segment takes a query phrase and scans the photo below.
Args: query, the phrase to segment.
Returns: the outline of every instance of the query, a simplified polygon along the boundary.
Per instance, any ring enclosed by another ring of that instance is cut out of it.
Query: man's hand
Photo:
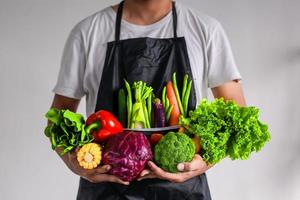
[[[173,173],[167,172],[160,168],[151,161],[147,162],[150,169],[145,169],[142,171],[138,180],[141,180],[149,178],[158,178],[166,180],[177,183],[183,182],[194,177],[202,174],[206,171],[213,166],[208,166],[203,160],[201,156],[198,154],[196,154],[191,162],[187,163],[181,163],[177,165],[178,173]]]
[[[122,180],[115,176],[107,174],[111,167],[112,166],[108,165],[98,166],[97,168],[88,170],[81,167],[78,162],[77,159],[77,153],[78,149],[76,150],[68,153],[63,156],[62,158],[65,163],[72,172],[89,181],[93,183],[104,182],[113,182],[121,184],[127,185],[130,183],[128,182],[122,181]]]

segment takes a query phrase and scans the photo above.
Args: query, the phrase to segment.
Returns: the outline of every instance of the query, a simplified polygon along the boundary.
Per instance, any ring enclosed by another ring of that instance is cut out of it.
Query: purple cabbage
[[[104,165],[108,164],[112,166],[111,170],[107,173],[117,176],[121,179],[125,181],[131,181],[135,179],[141,172],[145,167],[146,163],[153,158],[150,144],[148,140],[144,134],[140,132],[126,131],[116,135],[109,139],[104,149],[102,162]]]

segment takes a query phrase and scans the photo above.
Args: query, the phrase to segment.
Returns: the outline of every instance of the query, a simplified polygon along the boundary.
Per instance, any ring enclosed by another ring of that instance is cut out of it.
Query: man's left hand
[[[198,154],[196,154],[191,162],[183,163],[181,163],[177,165],[177,170],[180,172],[174,173],[167,172],[160,168],[151,161],[147,162],[150,169],[145,169],[142,171],[138,180],[141,180],[151,178],[158,178],[166,180],[177,183],[180,183],[199,175],[203,174],[206,171],[212,166],[208,165],[203,161],[202,157]]]

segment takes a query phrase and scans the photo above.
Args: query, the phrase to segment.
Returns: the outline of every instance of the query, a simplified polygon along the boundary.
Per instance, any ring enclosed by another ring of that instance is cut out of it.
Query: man
[[[130,83],[136,80],[142,80],[154,85],[158,91],[162,89],[159,85],[165,84],[165,80],[170,80],[171,74],[176,71],[181,76],[187,73],[193,78],[192,101],[191,105],[195,108],[195,103],[206,97],[208,88],[210,87],[215,98],[234,99],[239,105],[245,105],[241,86],[238,81],[241,77],[235,65],[230,46],[221,25],[215,20],[194,10],[185,7],[178,2],[174,3],[169,0],[126,0],[120,4],[106,8],[85,19],[75,26],[71,32],[65,47],[58,81],[54,89],[55,96],[51,107],[76,111],[81,98],[86,95],[87,103],[86,107],[88,115],[100,109],[107,109],[113,111],[115,107],[113,93],[120,86],[123,79],[128,79]],[[168,173],[157,167],[152,161],[148,163],[149,168],[143,171],[137,181],[130,183],[121,180],[115,176],[107,174],[111,166],[105,165],[92,170],[85,170],[79,166],[76,157],[76,151],[61,157],[70,170],[81,177],[77,199],[202,199],[206,200],[211,199],[205,174],[210,167],[202,159],[198,153],[190,163],[182,163],[177,166],[180,173]],[[58,154],[62,151],[57,149]]]

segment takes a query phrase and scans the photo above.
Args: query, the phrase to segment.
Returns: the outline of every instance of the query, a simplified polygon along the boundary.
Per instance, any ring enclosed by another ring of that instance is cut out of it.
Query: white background
[[[268,123],[272,136],[271,142],[259,153],[255,154],[248,161],[236,161],[224,160],[208,172],[208,177],[213,200],[300,200],[300,124],[299,120],[300,106],[300,0],[253,0],[249,1],[233,0],[216,0],[212,1],[196,0],[184,0],[183,2],[216,18],[222,23],[230,39],[235,57],[243,78],[243,85],[248,104],[260,107],[262,120]],[[108,5],[116,3],[118,1],[84,0],[0,0],[0,118],[0,200],[30,200],[41,199],[46,200],[59,199],[64,200],[75,199],[78,185],[78,177],[71,173],[57,155],[51,151],[48,139],[42,134],[46,122],[43,116],[50,106],[53,96],[51,91],[56,81],[62,52],[65,41],[72,27],[80,20]],[[85,113],[83,101],[78,112]]]

